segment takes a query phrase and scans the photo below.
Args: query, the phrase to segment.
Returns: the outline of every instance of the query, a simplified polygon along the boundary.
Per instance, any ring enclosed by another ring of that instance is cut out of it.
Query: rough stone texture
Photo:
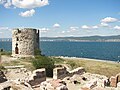
[[[3,72],[0,70],[0,83],[2,83],[6,81],[7,81],[7,80]]]
[[[23,29],[14,29],[12,32],[12,56],[17,57],[27,57],[34,56],[34,54],[35,50],[39,49],[39,30],[34,29],[30,28],[25,28]]]
[[[27,83],[25,82],[15,81],[11,80],[13,81],[7,81],[3,83],[0,84],[0,90],[33,90],[31,86]]]
[[[120,73],[115,76],[111,76],[110,81],[110,86],[113,87],[117,87],[117,83],[119,82]]]
[[[65,67],[56,67],[58,68],[54,68],[53,71],[53,79],[62,79],[67,76],[68,72]]]
[[[113,75],[110,79],[110,86],[113,87],[117,87],[117,81],[116,77],[113,77]]]
[[[96,80],[92,80],[88,82],[84,87],[89,88],[87,89],[92,89],[97,86],[97,81]]]
[[[64,67],[56,67],[58,68],[54,68],[53,71],[53,79],[62,79],[66,77],[67,76],[73,76],[75,74],[82,74],[86,71],[85,70],[83,67],[79,67],[71,71],[69,71]]]
[[[65,84],[64,86],[64,82],[62,80],[58,79],[54,80],[53,80],[42,82],[40,86],[40,90],[68,90],[68,88],[67,88]]]
[[[38,85],[42,82],[46,80],[46,73],[45,69],[38,69],[34,71],[33,72],[33,73],[29,79],[28,83],[32,86]]]

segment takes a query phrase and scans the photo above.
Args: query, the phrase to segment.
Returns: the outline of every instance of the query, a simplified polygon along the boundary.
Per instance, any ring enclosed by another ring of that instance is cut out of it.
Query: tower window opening
[[[16,42],[15,53],[15,54],[19,54],[19,50],[18,45]]]
[[[19,41],[19,38],[17,36],[16,40]]]

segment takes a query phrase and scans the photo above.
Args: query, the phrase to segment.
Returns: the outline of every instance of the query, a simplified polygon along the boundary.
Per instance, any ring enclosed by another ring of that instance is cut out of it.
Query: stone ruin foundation
[[[35,86],[40,84],[41,82],[46,81],[46,72],[44,68],[42,69],[38,69],[33,71],[33,73],[29,79],[28,82],[31,86]]]
[[[53,79],[62,79],[66,77],[67,76],[73,76],[75,74],[80,74],[78,75],[85,73],[85,69],[83,67],[79,67],[71,71],[69,71],[64,67],[56,67],[58,68],[54,68],[53,71]]]
[[[120,74],[120,73],[115,76],[111,76],[110,81],[110,86],[113,87],[117,87],[118,81],[119,83]]]

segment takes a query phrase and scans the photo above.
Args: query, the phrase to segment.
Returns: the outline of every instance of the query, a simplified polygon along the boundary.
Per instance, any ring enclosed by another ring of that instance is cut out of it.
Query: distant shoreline
[[[104,62],[111,63],[120,63],[120,62],[107,60],[96,59],[84,58],[74,57],[70,57],[58,56],[54,56],[52,57],[65,59],[69,59],[73,60],[71,59],[77,60],[81,60],[94,61]]]
[[[40,42],[120,42],[120,41],[100,41],[88,40],[78,40],[80,41],[73,40],[71,41],[67,40],[69,41],[63,40],[40,40]],[[13,42],[10,40],[0,40],[0,42]]]
[[[79,37],[81,36],[75,37],[70,37],[72,36],[64,37],[39,37],[41,41],[63,41],[76,42],[120,42],[120,35],[104,36],[100,36],[94,35],[96,36],[83,36]],[[0,38],[0,41],[12,41],[12,40],[11,36],[10,38]]]

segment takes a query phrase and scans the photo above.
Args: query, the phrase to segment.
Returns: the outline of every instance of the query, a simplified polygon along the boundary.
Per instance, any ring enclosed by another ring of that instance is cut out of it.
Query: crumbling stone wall
[[[58,68],[54,68],[53,71],[53,79],[63,79],[65,77],[67,77],[65,76],[69,73],[68,72],[65,67],[56,67]]]
[[[79,67],[71,71],[69,71],[69,76],[73,76],[75,74],[82,74],[86,71],[85,70],[83,67]]]
[[[111,76],[110,81],[110,86],[113,87],[117,87],[118,80],[120,76],[120,73],[115,76]]]
[[[32,86],[38,85],[42,82],[46,80],[46,73],[45,69],[38,69],[34,71],[33,72],[33,73],[29,79],[28,83]]]
[[[42,82],[40,86],[40,90],[68,90],[67,86],[64,84],[67,84],[59,79],[55,79],[57,80],[51,80]]]
[[[86,71],[85,70],[83,67],[79,67],[71,71],[66,71],[68,70],[64,67],[60,67],[58,68],[59,67],[53,69],[53,79],[62,79],[66,77],[67,76],[73,76],[75,74],[82,74]]]
[[[110,86],[113,87],[117,87],[117,81],[116,77],[113,77],[113,75],[110,79]]]
[[[39,30],[34,29],[30,28],[25,28],[23,29],[14,29],[12,32],[12,56],[17,57],[27,57],[34,56],[34,54],[35,50],[39,49]]]

